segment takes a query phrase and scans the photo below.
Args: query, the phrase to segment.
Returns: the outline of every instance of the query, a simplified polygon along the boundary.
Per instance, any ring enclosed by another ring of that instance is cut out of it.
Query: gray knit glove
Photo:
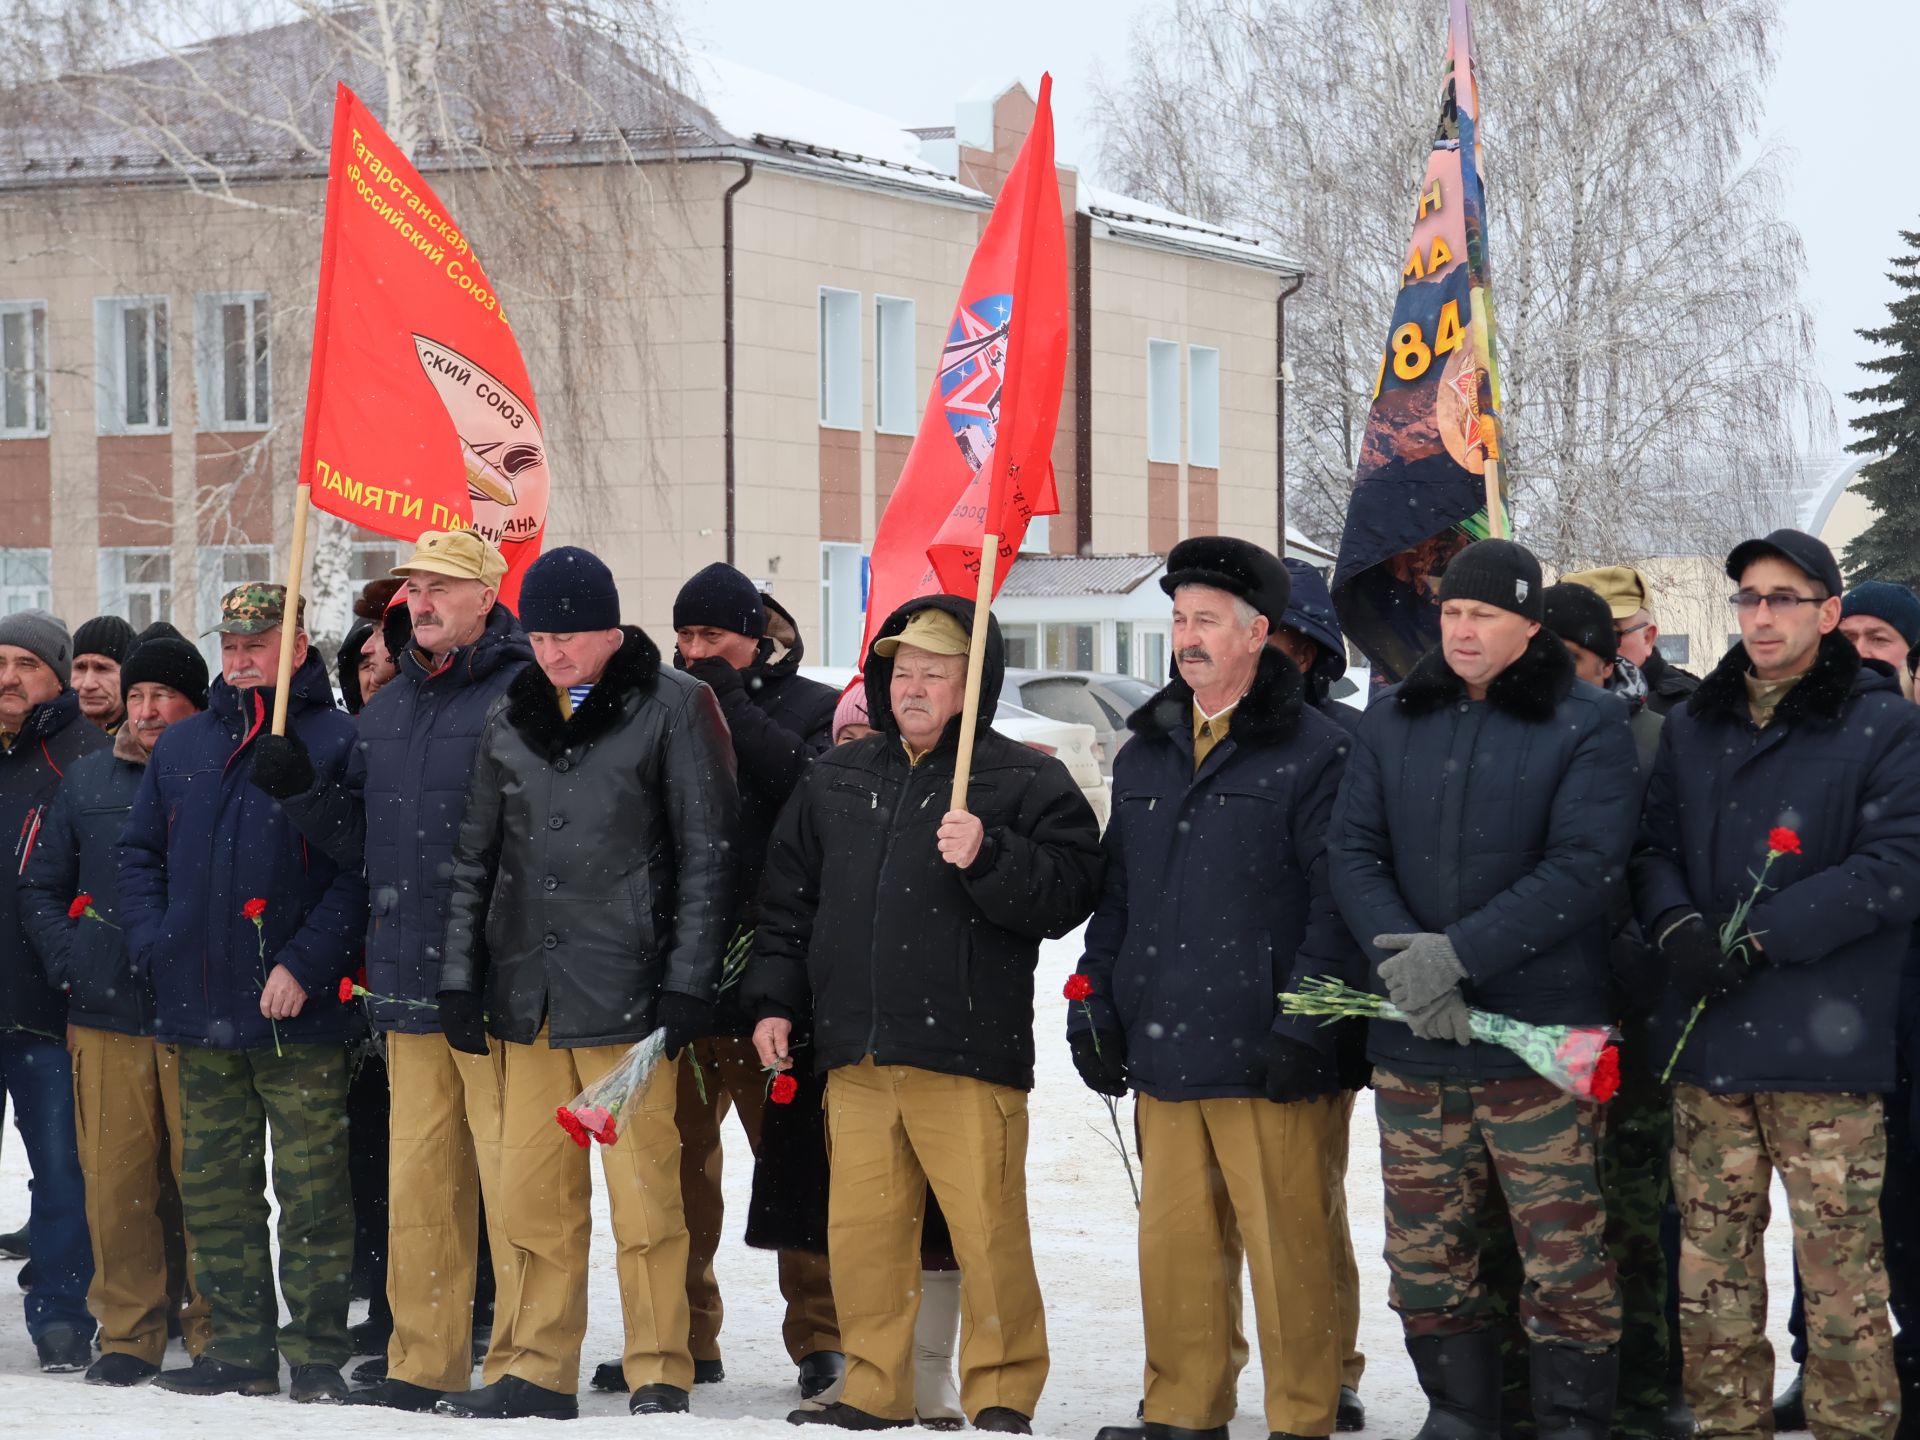
[[[1429,1041],[1450,1041],[1465,1046],[1473,1040],[1469,1010],[1459,990],[1455,988],[1442,993],[1441,997],[1422,1009],[1406,1012],[1408,1024],[1415,1035]]]
[[[1380,963],[1379,976],[1387,984],[1391,1003],[1405,1013],[1425,1009],[1467,977],[1450,942],[1442,933],[1380,934],[1373,941],[1378,948],[1398,952]]]

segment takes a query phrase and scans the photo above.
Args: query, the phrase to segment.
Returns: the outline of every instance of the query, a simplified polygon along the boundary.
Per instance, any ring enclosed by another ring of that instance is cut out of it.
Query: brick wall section
[[[6,516],[7,545],[25,548],[45,548],[51,546],[51,466],[50,441],[44,438],[0,441],[0,513]]]
[[[166,548],[171,542],[173,512],[171,435],[99,436],[96,441],[98,470],[98,545]]]
[[[823,428],[819,429],[819,530],[822,541],[860,542],[861,538],[861,431]]]

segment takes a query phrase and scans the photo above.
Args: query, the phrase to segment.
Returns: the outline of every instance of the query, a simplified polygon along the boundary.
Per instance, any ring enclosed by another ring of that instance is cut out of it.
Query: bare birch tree
[[[1832,424],[1826,394],[1812,376],[1812,327],[1797,287],[1805,266],[1798,232],[1779,216],[1784,156],[1753,141],[1772,61],[1776,0],[1484,0],[1474,7],[1492,262],[1513,502],[1523,538],[1556,567],[1669,553],[1712,553],[1738,535],[1779,522],[1796,454]],[[1269,234],[1310,273],[1289,308],[1288,505],[1296,524],[1327,538],[1338,537],[1439,101],[1446,7],[1410,7],[1397,0],[1177,0],[1136,29],[1126,75],[1099,96],[1104,165],[1114,182],[1180,210]]]
[[[78,146],[120,152],[130,176],[184,190],[209,228],[248,219],[261,239],[250,248],[247,268],[271,289],[274,395],[271,427],[246,447],[243,476],[263,467],[290,484],[299,444],[335,81],[351,83],[460,219],[510,312],[538,393],[557,472],[576,516],[592,519],[605,431],[599,395],[610,357],[646,354],[645,305],[607,306],[603,292],[610,247],[633,294],[651,272],[656,205],[674,203],[672,152],[687,118],[683,55],[662,0],[0,0],[0,25],[15,41],[0,57],[0,133],[29,152]],[[316,512],[310,590],[316,615],[341,615],[351,589],[351,527]],[[175,552],[228,543],[236,481],[203,487],[175,513]],[[177,533],[190,508],[193,534]]]

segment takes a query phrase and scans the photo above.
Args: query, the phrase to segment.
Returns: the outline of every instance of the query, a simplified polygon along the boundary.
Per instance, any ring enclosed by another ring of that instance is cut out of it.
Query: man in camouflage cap
[[[360,873],[306,844],[283,811],[249,784],[260,738],[268,732],[281,640],[282,586],[250,583],[230,590],[222,599],[221,676],[210,688],[208,710],[175,723],[149,761],[119,845],[120,914],[134,975],[153,984],[156,1040],[178,1046],[184,1137],[182,1196],[185,1224],[195,1239],[194,1278],[210,1304],[213,1338],[190,1368],[162,1372],[154,1384],[182,1394],[275,1394],[282,1356],[292,1365],[292,1399],[312,1403],[344,1403],[352,1232],[346,1126],[348,1009],[338,999],[339,982],[358,966],[367,917],[367,890]],[[302,629],[295,637],[287,725],[321,773],[337,779],[355,745],[355,727],[335,708],[325,667]],[[280,1330],[263,1179],[270,1135],[274,1193],[279,1202],[279,1281],[291,1318]]]

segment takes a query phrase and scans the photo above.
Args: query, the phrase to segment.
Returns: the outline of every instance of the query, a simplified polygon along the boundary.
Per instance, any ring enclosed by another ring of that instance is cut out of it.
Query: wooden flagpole
[[[1000,524],[1008,484],[1015,470],[1010,451],[1017,435],[1013,421],[1018,397],[1017,378],[1025,357],[1027,326],[1015,337],[1011,322],[1030,295],[1036,217],[1040,203],[1059,204],[1051,133],[1050,72],[1042,76],[1036,111],[1036,124],[1044,117],[1049,131],[1045,157],[1029,154],[1013,289],[1015,315],[1010,315],[1002,405],[991,462],[994,467],[983,524],[990,527]],[[950,809],[965,812],[980,699],[1001,535],[990,529],[982,536],[979,573],[968,656],[968,668]]]
[[[309,484],[301,483],[296,488],[292,537],[289,555],[289,571],[285,592],[271,731],[276,736],[284,735],[288,708],[299,613],[301,586],[311,505]]]

